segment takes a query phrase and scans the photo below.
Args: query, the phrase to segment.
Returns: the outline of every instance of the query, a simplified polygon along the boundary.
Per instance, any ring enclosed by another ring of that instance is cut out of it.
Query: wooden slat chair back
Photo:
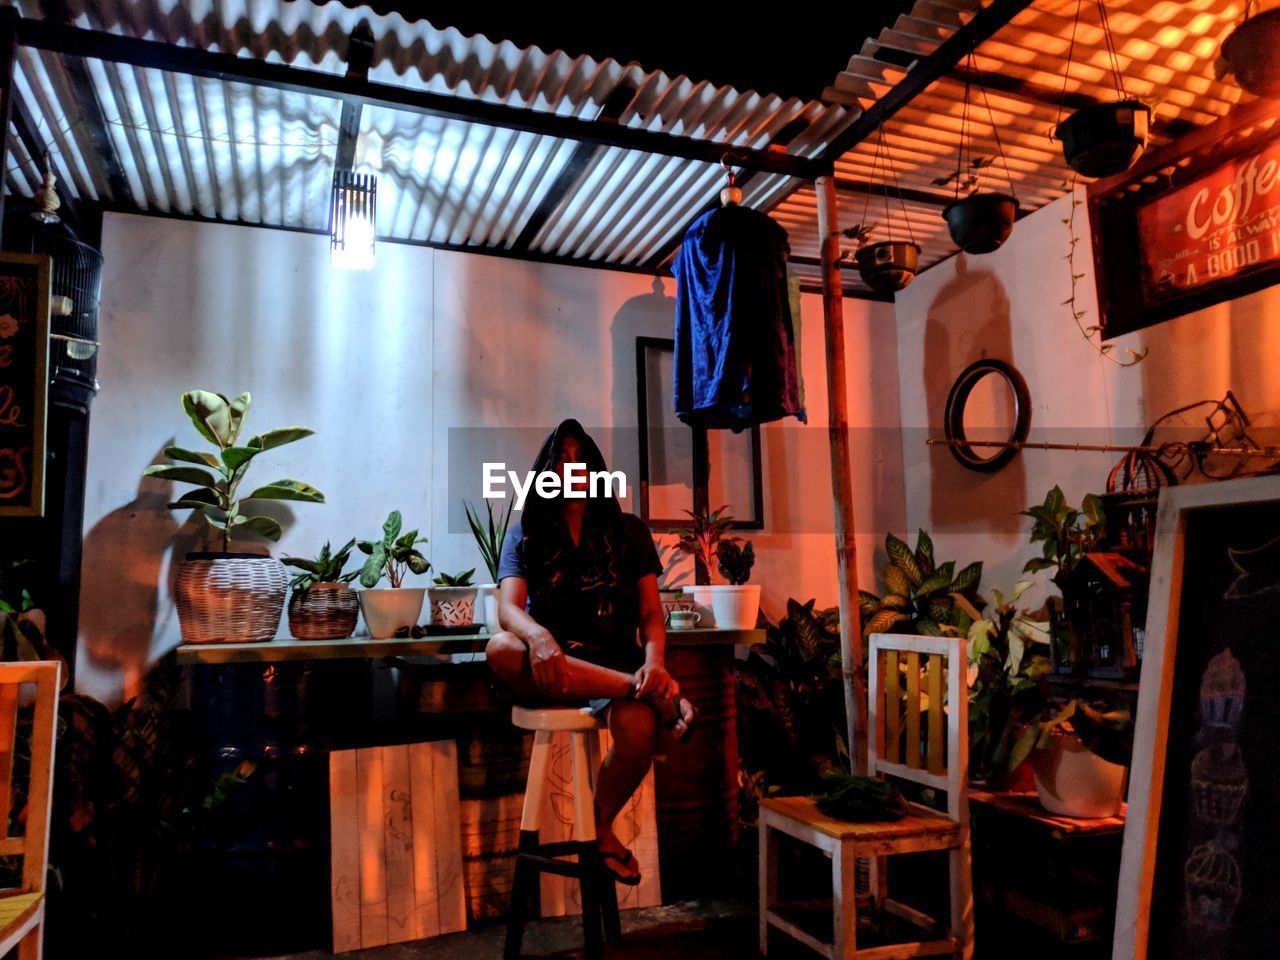
[[[831,960],[899,960],[930,956],[950,956],[967,960],[973,955],[973,923],[967,807],[967,665],[964,639],[873,634],[869,639],[868,773],[897,778],[946,792],[946,813],[917,803],[900,821],[846,822],[823,814],[811,797],[770,797],[760,802],[759,952],[768,955],[770,927],[779,930]],[[832,942],[822,941],[787,915],[791,905],[779,901],[778,839],[782,834],[825,851],[832,858]],[[941,922],[888,897],[887,861],[893,855],[946,850],[949,864],[950,923]],[[854,864],[862,858],[870,862],[872,895],[881,915],[890,914],[910,923],[925,938],[913,942],[860,945]]]
[[[50,662],[0,663],[0,855],[22,857],[22,870],[18,887],[0,891],[0,957],[17,947],[19,960],[38,960],[42,952],[45,883],[47,871],[53,759],[56,730],[56,707],[60,681],[60,663]],[[32,707],[29,773],[25,785],[25,823],[21,835],[10,836],[10,811],[14,812],[16,755],[28,745],[19,739],[19,708],[28,702]]]
[[[947,793],[947,815],[959,822],[967,822],[968,742],[967,660],[964,637],[953,638],[876,634],[869,641],[868,773],[905,779]]]

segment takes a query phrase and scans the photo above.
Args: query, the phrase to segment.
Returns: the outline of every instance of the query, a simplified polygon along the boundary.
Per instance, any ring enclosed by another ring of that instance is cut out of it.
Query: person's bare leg
[[[494,635],[486,645],[486,659],[491,670],[512,689],[521,694],[561,698],[568,700],[629,697],[633,690],[633,675],[567,656],[561,687],[554,690],[541,688],[534,680],[530,667],[527,646],[513,634],[504,631]]]
[[[597,780],[595,798],[597,834],[602,852],[623,854],[626,849],[613,831],[614,820],[639,787],[652,764],[657,732],[657,724],[654,710],[646,703],[626,700],[613,702],[609,708],[609,723],[612,745],[602,762]],[[612,860],[608,868],[619,873],[634,876],[639,873],[639,865],[633,861],[625,865]]]

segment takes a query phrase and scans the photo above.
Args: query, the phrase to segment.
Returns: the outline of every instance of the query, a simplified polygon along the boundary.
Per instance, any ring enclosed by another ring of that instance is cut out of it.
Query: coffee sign
[[[1140,243],[1143,299],[1148,304],[1158,303],[1198,289],[1210,287],[1280,263],[1280,141],[1273,141],[1260,151],[1222,165],[1189,184],[1138,207],[1137,214]]]
[[[42,516],[44,512],[44,476],[49,330],[50,260],[44,255],[0,254],[0,516]]]

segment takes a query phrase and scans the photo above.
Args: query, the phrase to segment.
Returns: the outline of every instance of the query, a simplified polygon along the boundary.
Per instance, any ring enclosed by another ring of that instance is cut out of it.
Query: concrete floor
[[[681,960],[704,957],[728,960],[751,960],[756,957],[756,921],[753,906],[731,901],[704,900],[622,912],[623,940],[607,949],[607,957],[631,960]],[[506,928],[498,923],[475,930],[411,944],[403,944],[344,954],[343,960],[492,960],[501,957]],[[565,960],[581,956],[581,928],[575,917],[536,921],[526,927],[523,956],[532,960]],[[330,953],[317,951],[283,957],[278,960],[328,960]]]

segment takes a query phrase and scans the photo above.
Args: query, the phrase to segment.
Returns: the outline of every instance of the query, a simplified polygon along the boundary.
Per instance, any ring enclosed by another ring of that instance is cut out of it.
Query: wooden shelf
[[[481,653],[490,636],[484,632],[417,638],[373,639],[365,635],[335,640],[307,641],[288,638],[256,643],[180,645],[176,650],[177,662],[182,665],[205,664],[265,663],[292,661],[380,658],[394,656],[438,656]],[[727,630],[712,628],[693,628],[667,631],[667,646],[672,649],[761,643],[764,638],[764,630]]]

